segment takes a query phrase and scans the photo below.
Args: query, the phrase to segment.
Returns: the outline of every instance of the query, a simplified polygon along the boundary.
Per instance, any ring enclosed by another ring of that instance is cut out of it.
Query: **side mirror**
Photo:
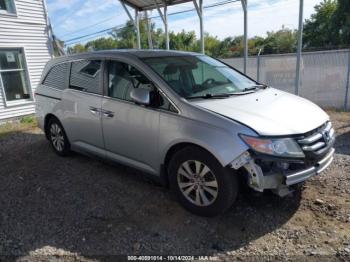
[[[147,89],[141,88],[135,88],[131,91],[130,96],[131,98],[135,103],[143,105],[150,105],[150,95],[151,91]]]

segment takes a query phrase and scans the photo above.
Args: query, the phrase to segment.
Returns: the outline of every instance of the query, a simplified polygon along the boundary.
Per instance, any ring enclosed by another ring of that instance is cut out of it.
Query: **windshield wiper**
[[[268,87],[267,86],[262,84],[258,84],[260,85],[256,85],[246,88],[245,88],[242,90],[243,92],[252,91],[262,88],[264,89]]]
[[[253,91],[259,89],[255,86],[251,86],[253,87],[244,88],[242,91],[242,92]]]
[[[258,88],[263,88],[264,89],[268,87],[267,85],[263,84],[258,84],[254,86]]]
[[[186,99],[196,99],[200,98],[207,99],[224,98],[230,97],[230,96],[234,94],[223,93],[221,94],[215,94],[207,93],[207,94],[199,96],[194,96],[186,97]]]
[[[197,96],[190,96],[185,98],[188,99],[188,100],[201,98],[204,99],[210,99],[223,98],[227,98],[231,96],[238,95],[242,95],[242,93],[252,91],[259,89],[263,89],[267,88],[267,86],[262,84],[259,84],[246,88],[239,92],[229,93],[221,93],[217,94],[207,93],[203,95]]]

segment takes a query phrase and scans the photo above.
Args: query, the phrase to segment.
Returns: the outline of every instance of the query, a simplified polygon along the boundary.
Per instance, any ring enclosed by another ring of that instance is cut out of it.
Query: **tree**
[[[115,29],[110,33],[112,37],[116,40],[117,44],[117,48],[122,49],[133,48],[137,48],[137,37],[135,28],[133,22],[128,21],[125,26],[119,29]],[[141,40],[141,47],[145,49],[150,47],[148,45],[147,21],[145,18],[141,18],[139,24]],[[161,37],[162,31],[161,29],[155,30],[155,23],[150,23],[150,29],[153,42],[154,46],[158,46],[159,47],[163,45],[163,38]],[[165,39],[164,41],[164,47],[165,45]]]
[[[317,48],[321,47],[326,49],[339,44],[339,29],[335,28],[335,19],[334,15],[337,10],[337,2],[333,0],[325,0],[319,4],[315,6],[316,13],[311,15],[310,19],[306,20],[304,27],[304,39],[303,37],[304,46],[308,48]]]
[[[344,45],[349,45],[350,43],[350,1],[348,0],[338,0],[337,3],[337,8],[335,12],[334,11],[333,20],[334,28],[338,30],[339,34],[339,39],[338,37],[339,44]]]
[[[119,49],[136,48],[137,48],[136,37],[135,29],[133,23],[130,21],[128,21],[125,26],[120,29],[115,29],[110,33],[113,38],[118,42],[117,46]],[[143,34],[145,30],[145,27],[143,21],[140,21],[140,30]]]
[[[288,53],[294,52],[296,49],[296,41],[297,43],[296,31],[294,30],[289,29],[282,26],[282,29],[279,30],[275,32],[274,31],[268,32],[267,31],[267,36],[266,38],[262,40],[262,39],[259,40],[259,44],[263,47],[264,54]]]
[[[107,38],[99,38],[99,39],[88,42],[85,46],[85,49],[90,50],[105,50],[114,49],[118,48],[118,42],[114,39],[111,37]]]
[[[244,55],[244,50],[243,41],[244,37],[241,35],[242,36],[231,37],[225,38],[221,43],[221,52],[220,57],[239,57]],[[248,40],[248,47],[249,45],[249,38]]]
[[[86,52],[87,50],[85,46],[81,44],[77,44],[72,47],[68,47],[68,51],[67,49],[68,53],[69,53],[73,54],[78,53]]]
[[[182,31],[178,33],[170,32],[169,35],[169,39],[170,49],[177,50],[190,51],[194,51],[196,48],[196,36],[194,31],[186,32],[183,29]],[[164,42],[164,48],[165,46],[165,40]]]
[[[220,57],[222,56],[220,48],[221,41],[216,37],[210,36],[209,33],[205,33],[204,35],[205,49],[205,53],[210,56],[215,57]],[[197,46],[198,50],[200,50],[200,41],[199,39]]]

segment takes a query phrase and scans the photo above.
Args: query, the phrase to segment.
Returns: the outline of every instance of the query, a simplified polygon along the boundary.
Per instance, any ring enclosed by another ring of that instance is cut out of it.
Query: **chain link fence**
[[[346,91],[349,87],[350,54],[350,50],[334,50],[330,51],[307,52],[302,54],[301,69],[301,83],[299,91],[299,95],[308,99],[325,108],[333,108],[349,110],[350,104],[349,96],[346,99]],[[249,57],[247,64],[247,74],[254,79],[260,82],[268,85],[291,93],[295,93],[296,63],[296,54],[281,54],[279,55],[264,55],[257,57]],[[243,71],[243,58],[231,58],[229,59],[223,59],[224,62],[231,65],[241,71]]]

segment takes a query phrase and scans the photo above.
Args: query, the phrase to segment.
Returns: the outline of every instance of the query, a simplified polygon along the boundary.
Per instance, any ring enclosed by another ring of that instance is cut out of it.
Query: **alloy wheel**
[[[65,143],[63,132],[61,128],[58,124],[54,123],[51,126],[50,130],[51,138],[52,143],[55,149],[60,152],[63,151],[64,147],[64,143]]]
[[[219,189],[217,180],[214,174],[207,165],[199,161],[195,160],[189,160],[183,163],[182,163],[178,170],[177,175],[177,179],[178,185],[180,190],[187,200],[194,204],[198,206],[208,206],[212,204],[217,198]]]

